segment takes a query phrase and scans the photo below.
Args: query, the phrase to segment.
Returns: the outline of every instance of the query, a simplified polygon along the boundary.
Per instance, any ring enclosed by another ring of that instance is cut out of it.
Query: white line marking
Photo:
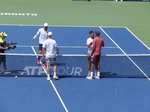
[[[117,46],[128,59],[141,71],[141,74],[142,72],[144,76],[149,80],[150,80],[150,79],[142,69],[129,57],[125,52],[113,39],[100,27],[99,27],[108,37],[113,43]]]
[[[102,25],[101,28],[126,28],[124,27],[117,27],[105,26],[103,27]]]
[[[48,26],[57,27],[101,27],[99,26],[81,26],[75,25],[77,26],[69,25],[50,25]],[[21,24],[23,25],[17,24],[0,24],[1,25],[14,26],[39,26],[43,27],[43,25],[29,25]],[[126,26],[100,26],[103,27],[111,27],[120,28],[124,28]]]
[[[125,27],[135,38],[139,41],[149,50],[150,50],[150,48],[143,42],[130,30],[126,27]]]
[[[104,55],[101,56],[105,56],[126,56],[126,55],[130,57],[131,56],[150,56],[150,54],[125,54],[127,55],[123,54],[108,54]]]
[[[63,101],[56,88],[51,79],[50,82],[58,97],[66,112],[68,112],[68,110],[65,105]],[[31,46],[32,49],[35,54],[37,55],[37,54],[33,46]],[[46,70],[43,66],[43,68],[46,74]]]

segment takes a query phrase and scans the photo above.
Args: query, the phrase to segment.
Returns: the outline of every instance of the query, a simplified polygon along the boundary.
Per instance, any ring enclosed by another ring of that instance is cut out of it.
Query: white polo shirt
[[[93,40],[90,36],[87,40],[86,44],[88,45],[89,44],[94,41]],[[93,46],[92,44],[89,48],[88,46],[88,53],[90,54],[92,52],[92,48]]]
[[[46,58],[52,58],[56,57],[56,50],[57,44],[55,40],[51,39],[46,39],[48,40],[45,40],[42,47],[46,49]]]
[[[47,31],[44,30],[44,28],[40,28],[34,37],[33,36],[34,39],[37,38],[38,34],[39,36],[39,44],[43,44],[43,43],[48,37],[47,33],[51,30],[47,29]]]

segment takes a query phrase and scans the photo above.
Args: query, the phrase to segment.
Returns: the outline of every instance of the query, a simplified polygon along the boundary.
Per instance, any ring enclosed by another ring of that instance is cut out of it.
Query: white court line
[[[60,48],[88,48],[85,46],[57,46]],[[31,47],[31,46],[25,45],[17,45],[17,47]],[[117,47],[102,47],[105,48],[119,48]],[[33,46],[34,47],[40,47],[38,46]]]
[[[51,27],[92,27],[90,28],[95,27],[99,28],[100,26],[80,26],[76,25],[77,26],[71,25],[48,25]],[[43,25],[29,25],[21,24],[23,25],[17,24],[0,24],[1,25],[14,26],[39,26],[43,27]],[[114,28],[112,27],[117,28],[124,28],[126,26],[101,26],[102,27],[109,27],[112,28],[110,27]]]
[[[68,110],[65,105],[62,99],[55,86],[52,81],[51,79],[50,82],[58,97],[66,112],[68,112]],[[37,55],[37,54],[33,46],[31,46],[32,49],[35,54]],[[46,69],[43,67],[41,68],[43,68],[45,73],[46,73]]]
[[[124,27],[117,27],[105,26],[100,26],[98,27],[105,28],[126,28]]]
[[[113,39],[100,27],[99,27],[108,37],[113,43],[117,46],[128,59],[141,71],[141,74],[142,72],[144,76],[149,80],[150,80],[150,79],[142,69],[129,57],[125,52]]]
[[[150,50],[150,48],[137,37],[133,32],[126,27],[125,27],[136,39],[140,42],[149,50]]]

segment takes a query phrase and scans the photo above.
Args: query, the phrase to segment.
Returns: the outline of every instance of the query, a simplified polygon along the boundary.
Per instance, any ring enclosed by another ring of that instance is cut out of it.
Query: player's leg
[[[42,44],[39,44],[38,54],[42,54]],[[41,56],[38,56],[37,64],[41,64],[40,63]]]
[[[2,58],[3,66],[4,70],[4,74],[10,74],[11,72],[7,70],[6,62],[6,58],[5,54]]]
[[[97,68],[97,75],[100,76],[100,63],[98,61]]]
[[[3,67],[5,72],[7,70],[6,63],[7,62],[3,62]]]
[[[50,80],[50,59],[48,58],[46,58],[46,68],[47,80]]]
[[[96,64],[97,58],[97,56],[95,54],[92,58],[91,56],[91,75],[92,79],[93,77],[94,68],[97,68]]]
[[[42,62],[41,60],[42,64],[42,67],[46,67],[45,60],[45,58],[43,58]]]
[[[0,67],[1,65],[2,61],[1,63],[1,57],[0,60]],[[3,74],[0,70],[0,75]]]
[[[100,55],[97,55],[96,60],[95,66],[97,66],[95,68],[97,72],[95,76],[96,79],[100,79]]]
[[[54,67],[53,70],[54,68],[54,73],[53,78],[57,80],[59,79],[56,73],[57,73],[57,66],[56,57],[55,57],[52,59]]]
[[[95,75],[96,80],[97,79],[100,79],[100,64],[101,63],[97,62],[96,61],[95,68],[97,72]]]
[[[88,61],[88,71],[90,72],[91,65],[90,58]],[[89,73],[88,72],[88,74],[89,74]]]
[[[91,71],[90,76],[89,80],[90,79],[93,79],[93,74],[94,70],[95,62],[91,62],[91,68],[90,73]]]
[[[97,67],[98,65],[96,64],[99,64],[95,62],[95,75],[97,75]]]
[[[86,78],[89,79],[93,79],[93,75],[95,64],[95,56],[94,56],[90,58],[90,64],[91,62],[90,67],[91,67],[90,70],[90,76]]]
[[[89,76],[90,77],[91,64],[90,57],[89,55],[88,58],[88,75],[86,76],[87,80]]]
[[[45,57],[42,61],[42,67],[46,67],[45,61]],[[39,49],[39,54],[42,54],[42,50],[40,50]],[[41,45],[41,49],[44,47],[42,47],[43,45],[42,43]]]

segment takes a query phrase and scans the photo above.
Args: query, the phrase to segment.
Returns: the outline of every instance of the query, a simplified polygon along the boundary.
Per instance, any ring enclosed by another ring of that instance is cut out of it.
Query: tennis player
[[[39,36],[39,47],[38,54],[42,54],[42,48],[43,42],[47,39],[48,35],[47,34],[49,31],[48,27],[48,23],[44,23],[44,28],[40,28],[36,34],[32,39],[33,42],[35,39],[36,38]],[[40,58],[42,57],[38,56],[37,64],[40,64]],[[45,62],[46,61],[42,62],[42,67],[47,67],[45,66]]]
[[[54,66],[53,70],[54,68],[54,73],[53,78],[57,80],[58,79],[59,79],[57,75],[56,74],[57,68],[56,55],[58,54],[59,50],[59,49],[55,40],[52,39],[52,32],[48,32],[48,39],[44,41],[43,45],[42,54],[43,52],[43,57],[45,57],[46,63],[46,68],[47,76],[47,80],[48,80],[52,79],[50,77],[50,66],[51,62],[52,62]]]
[[[90,37],[87,39],[86,44],[88,48],[88,53],[87,51],[88,59],[88,72],[89,70],[87,77],[86,76],[87,79],[90,78],[90,71],[91,67],[90,54],[91,54],[93,45],[92,44],[94,37],[94,32],[93,31],[89,31],[89,33]]]
[[[5,53],[6,50],[9,50],[9,48],[4,48],[4,46],[6,43],[5,39],[8,35],[4,32],[1,32],[0,35],[0,53]],[[12,73],[11,72],[7,70],[6,63],[6,56],[4,55],[0,55],[0,66],[3,62],[4,74],[8,74]],[[3,74],[1,71],[0,70],[0,74]]]
[[[100,79],[100,62],[101,48],[104,47],[104,42],[102,38],[100,36],[99,38],[100,32],[99,31],[95,31],[95,33],[96,37],[94,39],[92,45],[93,43],[93,46],[91,54],[91,71],[90,78],[88,79],[93,79],[93,75],[94,67],[95,65],[95,69],[97,70],[96,76],[95,74],[94,78],[99,79]]]

